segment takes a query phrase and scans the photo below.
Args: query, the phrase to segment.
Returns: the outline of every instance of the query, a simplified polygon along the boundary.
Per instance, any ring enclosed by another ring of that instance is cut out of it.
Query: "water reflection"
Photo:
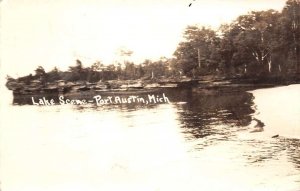
[[[279,143],[280,144],[285,146],[287,148],[282,148],[283,150],[286,149],[287,154],[289,159],[288,160],[296,166],[294,167],[300,170],[300,150],[299,146],[300,144],[300,140],[298,139],[281,139]],[[300,182],[300,179],[299,180]]]
[[[200,138],[214,134],[224,135],[225,137],[230,135],[230,126],[237,126],[241,127],[246,126],[250,124],[252,119],[251,114],[255,112],[252,108],[253,102],[253,95],[249,93],[243,91],[239,92],[233,92],[229,89],[226,91],[223,90],[222,92],[215,90],[208,91],[208,90],[203,91],[203,90],[194,89],[191,93],[192,95],[190,100],[189,98],[187,104],[178,106],[178,109],[181,117],[180,118],[187,132],[190,132],[195,138]]]
[[[20,181],[25,178],[21,175],[30,169],[19,164],[15,158],[23,158],[28,166],[36,165],[40,168],[28,173],[33,177],[45,173],[50,173],[50,177],[38,187],[41,191],[46,184],[66,181],[65,185],[77,185],[80,181],[82,189],[87,189],[87,185],[93,185],[91,190],[145,190],[145,186],[149,190],[276,190],[292,190],[300,187],[299,179],[300,167],[300,140],[281,136],[275,138],[263,133],[249,133],[254,123],[252,119],[256,116],[258,112],[254,94],[243,90],[226,88],[222,89],[208,89],[189,88],[185,89],[166,89],[156,92],[158,94],[165,93],[172,103],[158,104],[115,104],[98,106],[94,104],[80,105],[56,105],[52,107],[38,107],[30,105],[10,107],[8,113],[23,122],[5,120],[11,127],[6,129],[3,143],[11,145],[9,150],[4,149],[3,153],[6,157],[3,163],[8,164],[3,171],[8,172],[8,167],[17,166],[16,175],[10,174]],[[15,105],[31,104],[21,99],[14,99]],[[26,156],[15,154],[21,149],[29,151]],[[18,132],[17,139],[25,144],[16,146],[15,132]],[[63,189],[57,183],[51,190],[73,190]],[[27,176],[26,181],[32,184],[36,181]],[[41,124],[32,123],[37,119],[44,122]],[[59,156],[63,158],[63,162],[57,159],[52,156]],[[266,129],[270,128],[268,121],[263,121],[266,125]],[[32,139],[25,138],[34,135]],[[61,173],[61,167],[66,170]],[[25,130],[24,126],[31,127]]]

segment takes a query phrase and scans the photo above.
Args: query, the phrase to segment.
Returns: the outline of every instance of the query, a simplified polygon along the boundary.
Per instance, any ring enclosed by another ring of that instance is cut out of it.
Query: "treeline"
[[[288,0],[283,10],[279,12],[273,10],[263,11],[254,11],[245,15],[240,16],[230,24],[222,25],[218,32],[208,28],[195,26],[188,26],[185,31],[184,35],[185,41],[180,43],[174,54],[177,67],[186,75],[195,77],[207,74],[211,74],[229,76],[246,76],[250,77],[269,76],[281,76],[294,75],[300,72],[300,0]]]
[[[22,81],[26,84],[30,84],[34,80],[40,80],[42,83],[53,82],[60,80],[68,81],[72,82],[81,81],[92,82],[90,83],[101,81],[114,80],[145,79],[150,79],[154,80],[160,78],[171,78],[176,76],[176,71],[172,70],[167,58],[162,58],[158,61],[145,60],[142,64],[137,65],[131,62],[118,63],[117,65],[113,65],[113,64],[106,66],[100,62],[96,62],[89,66],[85,68],[80,60],[76,60],[75,66],[70,66],[68,71],[61,71],[56,67],[47,73],[42,66],[38,66],[35,70],[35,75],[30,74],[30,75],[18,78],[18,81]],[[7,76],[8,81],[12,81],[16,79],[11,78],[13,77]]]
[[[18,79],[28,83],[32,80],[41,80],[47,82],[52,82],[57,80],[74,81],[84,81],[93,82],[117,79],[121,80],[132,79],[179,78],[186,76],[198,79],[205,75],[226,77],[229,78],[251,78],[288,77],[299,76],[300,70],[300,0],[288,0],[285,6],[281,12],[272,10],[262,11],[254,11],[245,15],[240,16],[230,24],[222,25],[219,30],[214,30],[196,25],[187,27],[183,35],[185,40],[178,45],[173,58],[162,58],[158,61],[146,60],[142,63],[137,64],[130,62],[119,63],[106,66],[100,62],[96,62],[88,67],[84,67],[80,60],[76,60],[76,65],[69,67],[69,70],[64,72],[55,67],[52,71],[46,73],[43,67],[39,66],[35,71],[35,75],[26,76]],[[127,53],[125,50],[124,55],[131,55],[132,52]]]

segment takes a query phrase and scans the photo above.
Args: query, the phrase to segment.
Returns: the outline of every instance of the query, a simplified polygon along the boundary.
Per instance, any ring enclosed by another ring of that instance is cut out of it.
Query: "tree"
[[[92,71],[99,71],[104,69],[104,64],[101,63],[101,61],[95,61],[97,62],[93,63],[91,67]]]
[[[124,71],[125,79],[134,79],[136,74],[136,70],[135,66],[133,62],[125,62],[125,67]]]
[[[182,70],[185,75],[191,76],[195,77],[195,72],[204,74],[214,72],[217,68],[217,62],[213,59],[211,54],[218,54],[219,39],[214,31],[208,28],[195,26],[188,26],[185,31],[184,34],[185,41],[180,43],[179,44],[174,54],[178,63],[179,69]]]
[[[233,42],[234,37],[238,32],[234,30],[229,26],[231,25],[222,25],[219,30],[223,35],[223,37],[220,42],[219,52],[220,58],[219,66],[220,72],[224,74],[225,75],[229,75],[229,76],[234,73],[234,68],[232,64],[232,59],[236,49]]]
[[[71,73],[71,78],[68,80],[75,81],[82,80],[86,80],[88,76],[88,69],[83,67],[83,66],[81,61],[77,59],[76,61],[76,65],[75,66],[71,66],[70,65],[69,70],[72,74]]]
[[[78,73],[82,72],[83,68],[82,62],[81,61],[77,59],[76,61],[76,65],[75,66],[71,66],[69,67],[69,71],[76,73]]]
[[[47,74],[47,80],[48,82],[52,82],[56,80],[60,80],[60,75],[59,74],[60,72],[58,68],[56,67],[55,67],[48,73]]]
[[[37,77],[41,77],[45,75],[46,73],[43,67],[42,66],[38,66],[36,70],[35,68],[35,74]]]
[[[225,68],[225,72],[241,74],[253,76],[262,76],[262,75],[274,73],[279,63],[275,60],[278,48],[278,42],[279,35],[277,31],[280,14],[276,11],[272,10],[264,11],[253,12],[240,16],[233,22],[229,25],[223,25],[221,28],[223,35],[220,46],[221,61],[221,65]]]
[[[281,41],[283,45],[284,47],[285,45],[285,54],[288,65],[287,67],[290,72],[294,71],[295,72],[299,73],[300,71],[300,0],[288,0],[282,12],[281,23]]]
[[[235,46],[238,47],[237,51],[247,51],[243,55],[247,57],[248,62],[245,63],[246,72],[255,73],[261,75],[266,73],[270,73],[272,69],[272,56],[274,44],[273,45],[274,35],[274,30],[277,24],[276,22],[279,17],[279,13],[273,10],[266,11],[252,12],[250,14],[241,16],[237,20],[236,27],[238,27],[240,31],[236,36],[234,40]],[[251,55],[253,59],[250,59],[248,54],[252,54]],[[242,53],[237,53],[240,55]]]

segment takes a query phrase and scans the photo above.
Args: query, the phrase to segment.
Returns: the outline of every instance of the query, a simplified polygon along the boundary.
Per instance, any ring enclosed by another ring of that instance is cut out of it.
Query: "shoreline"
[[[278,87],[282,87],[295,84],[300,84],[300,83],[281,84],[275,83],[248,84],[238,83],[217,83],[205,83],[197,84],[193,86],[181,87],[171,87],[144,89],[122,90],[121,91],[115,90],[96,91],[92,90],[71,92],[67,93],[38,93],[20,94],[16,94],[12,93],[11,96],[13,105],[34,105],[32,97],[36,100],[49,100],[54,99],[54,103],[59,103],[59,99],[62,95],[65,99],[74,100],[87,100],[95,96],[100,95],[106,97],[117,97],[124,98],[132,96],[147,97],[147,95],[159,95],[166,94],[166,96],[170,96],[170,102],[175,102],[172,100],[177,100],[176,95],[179,89],[182,92],[201,92],[205,94],[211,95],[218,94],[225,94],[237,92],[248,92],[261,89],[271,88]]]

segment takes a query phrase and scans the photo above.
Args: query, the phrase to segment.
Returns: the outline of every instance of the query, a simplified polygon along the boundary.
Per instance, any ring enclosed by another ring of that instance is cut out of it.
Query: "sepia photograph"
[[[83,0],[0,0],[0,191],[300,191],[300,0]]]

